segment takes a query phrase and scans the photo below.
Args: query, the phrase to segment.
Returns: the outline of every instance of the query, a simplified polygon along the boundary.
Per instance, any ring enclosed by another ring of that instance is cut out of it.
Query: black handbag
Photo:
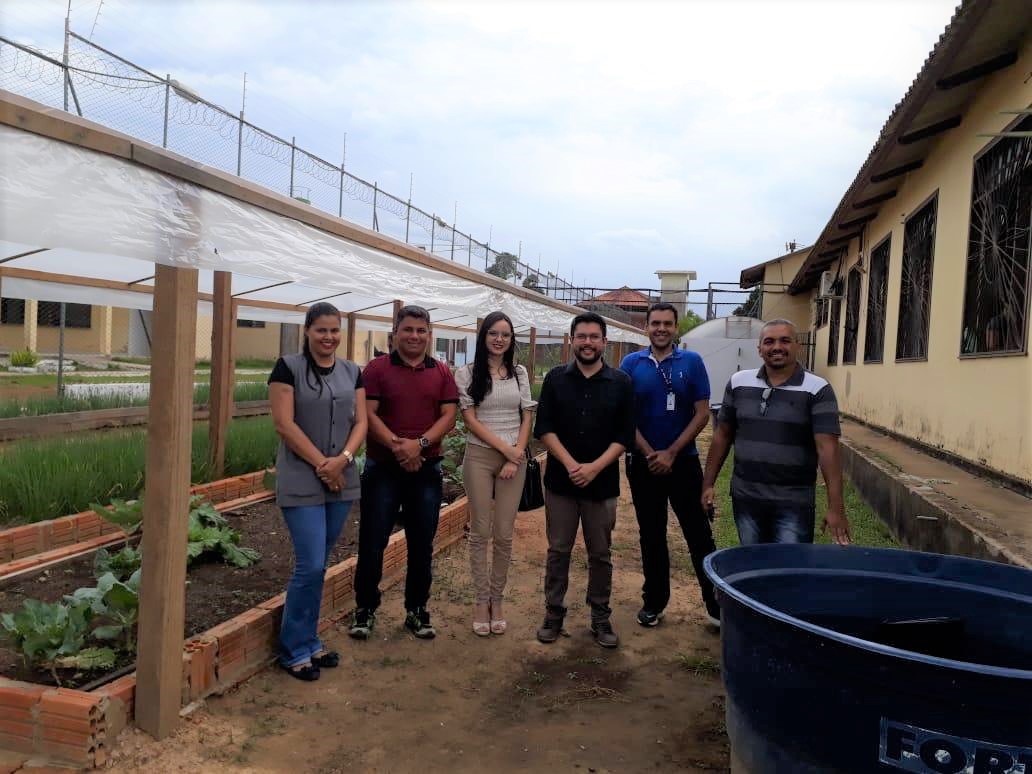
[[[544,506],[544,495],[540,465],[536,458],[530,456],[528,450],[526,462],[526,475],[518,508],[520,512],[535,510]]]
[[[544,494],[540,464],[537,459],[531,456],[528,448],[525,452],[526,458],[526,474],[518,508],[518,512],[532,511],[544,506]],[[519,383],[518,369],[515,375]]]

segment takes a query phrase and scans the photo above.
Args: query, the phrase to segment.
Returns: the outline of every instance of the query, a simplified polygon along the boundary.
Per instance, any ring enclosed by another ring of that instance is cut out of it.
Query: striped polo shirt
[[[813,507],[818,459],[814,437],[816,433],[840,435],[840,426],[836,397],[828,382],[797,364],[796,371],[785,383],[771,388],[764,365],[758,371],[748,370],[735,373],[727,385],[718,418],[719,422],[730,425],[734,433],[734,467],[731,490],[733,499],[764,504],[775,502]],[[762,411],[763,395],[767,388],[766,411]]]

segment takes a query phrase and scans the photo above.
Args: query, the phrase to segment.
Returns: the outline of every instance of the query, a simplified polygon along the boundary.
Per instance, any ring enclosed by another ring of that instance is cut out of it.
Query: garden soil
[[[373,640],[350,641],[344,624],[329,633],[326,644],[342,653],[342,665],[309,685],[270,668],[224,696],[212,698],[186,717],[171,737],[159,743],[136,729],[124,731],[114,747],[109,767],[116,772],[367,772],[580,771],[585,772],[728,771],[729,759],[719,667],[719,636],[706,625],[704,609],[680,531],[670,529],[674,593],[662,625],[648,630],[635,624],[642,580],[636,521],[626,491],[620,500],[614,543],[613,623],[622,640],[618,650],[603,650],[590,637],[585,603],[586,554],[579,544],[572,559],[567,635],[552,645],[539,644],[533,636],[543,617],[542,584],[546,543],[542,510],[518,515],[507,605],[508,633],[480,638],[471,633],[471,599],[467,547],[462,541],[436,560],[431,606],[437,639],[417,642],[402,627],[403,605],[400,585],[386,591]]]
[[[185,637],[199,634],[267,600],[283,591],[293,570],[293,547],[279,508],[271,501],[224,513],[231,527],[241,533],[240,545],[259,549],[261,560],[251,567],[237,568],[215,559],[196,562],[187,574]],[[0,611],[11,612],[21,607],[24,598],[32,598],[55,603],[78,588],[96,585],[92,553],[85,557],[56,565],[0,584]],[[49,684],[55,683],[49,670],[27,668],[19,651],[7,643],[0,643],[0,675],[11,678]],[[357,552],[357,520],[351,518],[329,559],[332,566]],[[60,670],[64,687],[75,687],[92,682],[99,674]],[[121,549],[121,543],[108,548],[111,553]],[[123,658],[118,666],[129,663],[132,658]]]

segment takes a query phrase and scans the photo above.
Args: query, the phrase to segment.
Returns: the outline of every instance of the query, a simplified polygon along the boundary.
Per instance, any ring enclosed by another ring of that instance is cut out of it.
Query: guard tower
[[[690,281],[697,278],[696,272],[689,270],[657,270],[656,273],[660,280],[660,301],[672,303],[677,308],[679,317],[684,317],[688,309],[688,293]]]

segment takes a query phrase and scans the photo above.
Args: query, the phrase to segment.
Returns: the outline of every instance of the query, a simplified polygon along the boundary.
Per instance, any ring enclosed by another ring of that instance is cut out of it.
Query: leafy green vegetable
[[[84,643],[90,613],[88,605],[67,605],[59,603],[46,603],[29,598],[23,602],[22,608],[13,613],[0,614],[0,623],[7,638],[21,650],[27,663],[52,663],[58,656],[75,655],[80,651]]]
[[[98,549],[94,558],[94,575],[98,578],[108,573],[113,573],[118,580],[125,580],[141,567],[142,557],[142,552],[138,549],[127,546],[120,551],[112,555],[103,548]]]
[[[109,508],[105,508],[98,503],[91,503],[90,508],[107,521],[120,527],[129,535],[133,534],[141,527],[143,519],[143,500],[137,500],[130,503],[120,499],[112,499]]]

